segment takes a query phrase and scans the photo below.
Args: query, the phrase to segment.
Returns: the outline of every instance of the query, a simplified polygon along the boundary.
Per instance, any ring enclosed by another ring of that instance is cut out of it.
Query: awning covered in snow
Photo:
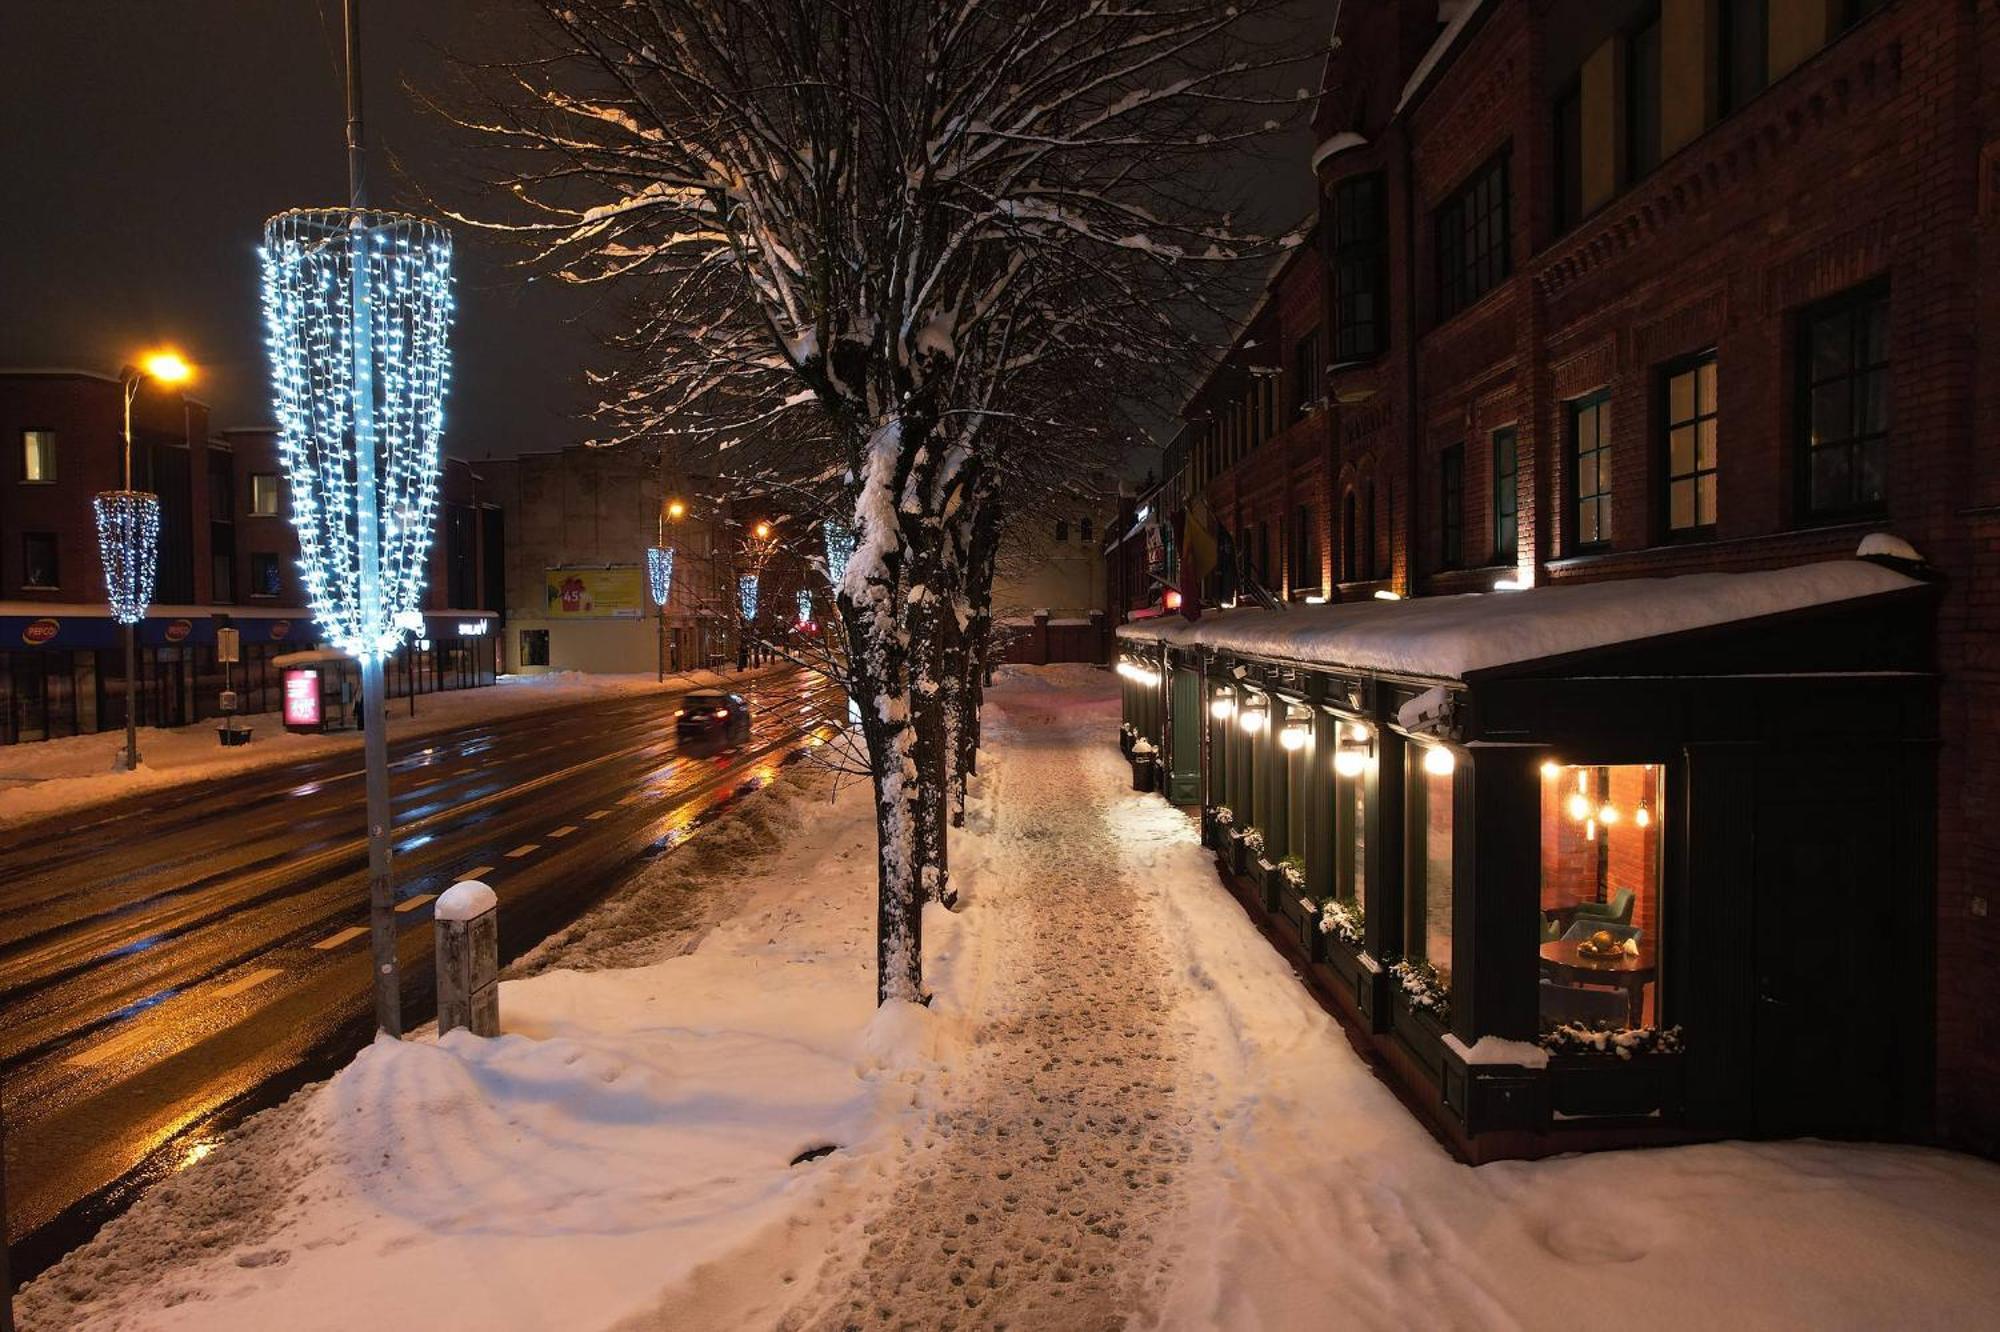
[[[1707,573],[1545,586],[1522,591],[1299,606],[1277,611],[1252,608],[1206,613],[1198,623],[1175,617],[1123,624],[1115,630],[1121,643],[1135,648],[1148,643],[1193,646],[1302,665],[1437,680],[1459,680],[1477,672],[1917,588],[1920,581],[1868,561],[1848,559],[1747,573]]]

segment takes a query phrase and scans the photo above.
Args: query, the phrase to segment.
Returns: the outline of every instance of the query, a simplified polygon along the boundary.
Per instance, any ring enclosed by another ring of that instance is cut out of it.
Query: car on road
[[[739,694],[713,692],[688,694],[675,714],[677,737],[683,745],[693,747],[711,746],[720,747],[748,742],[750,735],[750,712],[747,702]]]

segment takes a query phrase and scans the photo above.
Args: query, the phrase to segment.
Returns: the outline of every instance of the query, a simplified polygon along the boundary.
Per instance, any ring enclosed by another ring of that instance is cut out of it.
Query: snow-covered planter
[[[1130,757],[1132,772],[1131,789],[1137,792],[1150,792],[1156,789],[1157,759],[1147,742],[1142,739],[1137,743],[1148,747],[1142,754],[1136,746]]]
[[[1158,751],[1151,741],[1143,736],[1139,736],[1133,740],[1130,752],[1132,757],[1154,757]]]
[[[1263,847],[1262,833],[1253,826],[1237,826],[1231,828],[1231,845],[1230,868],[1234,874],[1247,875],[1261,854]]]
[[[1552,1055],[1604,1056],[1625,1060],[1648,1055],[1671,1055],[1684,1053],[1686,1047],[1682,1027],[1610,1029],[1589,1027],[1575,1022],[1556,1026],[1542,1033],[1538,1044]]]
[[[1298,893],[1304,893],[1307,880],[1306,868],[1302,857],[1295,855],[1288,855],[1279,862],[1279,868],[1283,875],[1289,889]]]
[[[1365,935],[1365,912],[1360,902],[1329,899],[1320,903],[1319,930],[1323,935],[1356,949],[1363,947]]]
[[[1434,966],[1427,962],[1411,959],[1401,959],[1392,964],[1388,970],[1392,980],[1411,1009],[1431,1016],[1440,1024],[1448,1023],[1450,1015],[1449,993]]]

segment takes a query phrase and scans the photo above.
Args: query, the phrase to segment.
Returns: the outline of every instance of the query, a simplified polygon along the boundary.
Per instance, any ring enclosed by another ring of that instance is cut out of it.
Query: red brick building
[[[244,712],[274,709],[279,682],[268,661],[319,641],[298,573],[298,544],[289,519],[276,431],[270,427],[211,430],[208,406],[195,397],[143,380],[133,406],[133,485],[161,497],[160,554],[153,608],[139,628],[138,714],[144,724],[178,726],[219,714],[224,673],[214,654],[221,615],[241,634],[243,661],[233,675]],[[122,728],[126,712],[122,639],[107,607],[91,497],[123,485],[123,390],[118,378],[84,370],[15,370],[0,376],[0,630],[0,744]],[[472,467],[449,459],[440,488],[439,529],[427,591],[427,613],[437,628],[390,663],[391,692],[399,695],[490,682],[504,591],[499,571],[502,533],[497,505],[484,498]],[[492,631],[459,632],[484,621]]]
[[[1744,571],[1847,555],[1867,533],[1891,532],[1913,544],[1941,575],[1935,977],[1883,979],[1935,987],[1936,1135],[1989,1152],[2000,1149],[2000,1049],[1980,1035],[1985,1008],[2000,991],[2000,830],[2000,456],[1986,443],[2000,434],[2000,4],[1968,0],[1395,0],[1342,7],[1316,118],[1321,213],[1314,241],[1276,272],[1231,356],[1191,400],[1164,494],[1204,503],[1275,592],[1292,598],[1436,594],[1703,570]]]

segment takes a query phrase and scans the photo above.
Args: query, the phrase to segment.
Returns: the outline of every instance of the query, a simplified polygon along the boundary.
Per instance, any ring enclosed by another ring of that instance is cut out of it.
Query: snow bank
[[[468,880],[454,884],[436,899],[433,911],[434,919],[446,921],[467,921],[496,908],[498,900],[494,890],[482,881]]]
[[[1279,611],[1250,608],[1204,614],[1200,622],[1151,620],[1118,626],[1120,640],[1191,644],[1309,664],[1456,680],[1470,672],[1916,587],[1916,580],[1863,560],[1837,560],[1761,572],[1697,574],[1546,586],[1503,594],[1473,594],[1302,606]]]

